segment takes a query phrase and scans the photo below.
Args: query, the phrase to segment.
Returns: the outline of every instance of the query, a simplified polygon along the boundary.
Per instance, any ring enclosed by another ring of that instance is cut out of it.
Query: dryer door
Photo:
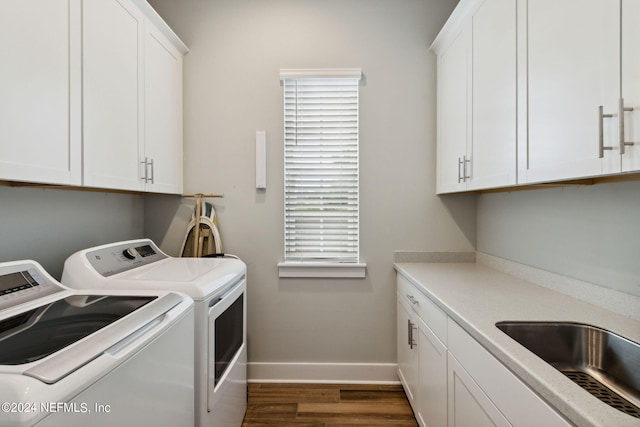
[[[246,287],[246,280],[243,278],[219,298],[214,298],[210,304],[208,320],[208,410],[211,411],[221,399],[229,398],[229,395],[241,394],[230,390],[243,387],[243,376],[246,383],[246,364],[239,359],[244,350],[246,337],[245,318],[246,303],[244,298]]]

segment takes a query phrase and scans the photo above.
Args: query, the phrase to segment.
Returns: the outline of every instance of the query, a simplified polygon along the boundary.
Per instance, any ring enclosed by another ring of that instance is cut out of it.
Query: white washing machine
[[[179,293],[162,291],[119,291],[71,290],[58,283],[34,260],[0,263],[0,426],[65,426],[192,426],[194,420],[193,399],[194,395],[192,358],[194,305],[190,297]]]
[[[246,265],[238,259],[228,258],[177,258],[166,255],[149,238],[109,244],[83,250],[72,255],[65,262],[62,281],[67,286],[78,289],[91,285],[100,289],[145,289],[180,291],[193,298],[195,307],[195,375],[194,379],[195,395],[195,425],[199,427],[240,427],[246,410],[247,396],[246,365],[247,356],[246,333]]]

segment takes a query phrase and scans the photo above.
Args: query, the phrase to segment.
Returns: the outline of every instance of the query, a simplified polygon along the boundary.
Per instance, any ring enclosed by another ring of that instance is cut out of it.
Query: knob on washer
[[[122,254],[123,254],[125,258],[132,260],[135,259],[136,255],[132,248],[128,248],[124,250],[123,250]]]

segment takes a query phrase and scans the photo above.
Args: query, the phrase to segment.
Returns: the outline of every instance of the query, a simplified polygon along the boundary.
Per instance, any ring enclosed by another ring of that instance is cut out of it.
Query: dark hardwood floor
[[[418,426],[401,385],[351,385],[321,384],[257,384],[253,383],[249,385],[247,410],[242,427],[282,426],[329,427],[365,426],[369,427],[388,426]]]

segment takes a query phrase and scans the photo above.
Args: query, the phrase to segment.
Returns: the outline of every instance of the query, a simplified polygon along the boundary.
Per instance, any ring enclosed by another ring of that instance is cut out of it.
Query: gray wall
[[[92,246],[119,240],[143,237],[144,200],[143,196],[111,193],[74,191],[20,187],[0,187],[0,262],[28,259],[33,259],[41,263],[46,270],[56,278],[60,279],[65,259],[75,251]]]
[[[435,195],[435,58],[427,49],[457,1],[453,0],[151,0],[152,5],[191,49],[184,62],[185,192],[225,192],[225,199],[212,201],[218,213],[225,252],[237,253],[248,264],[248,311],[249,359],[253,362],[305,362],[374,363],[395,362],[395,278],[393,268],[393,250],[454,251],[475,250],[475,200],[473,196],[450,197],[443,201]],[[338,280],[278,279],[276,264],[283,259],[283,94],[279,79],[280,68],[326,68],[330,67],[361,67],[365,76],[360,91],[361,159],[361,258],[368,266],[366,279]],[[145,203],[146,232],[172,254],[177,252],[191,201],[148,196]],[[267,191],[255,191],[255,130],[267,131]]]
[[[479,251],[575,278],[630,294],[640,296],[640,182],[623,182],[585,186],[570,186],[559,188],[506,193],[485,194],[479,197],[477,217],[477,247]]]

